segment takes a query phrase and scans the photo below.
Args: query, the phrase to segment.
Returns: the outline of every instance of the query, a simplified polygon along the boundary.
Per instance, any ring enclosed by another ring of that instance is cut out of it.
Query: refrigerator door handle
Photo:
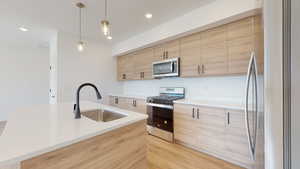
[[[257,126],[257,115],[258,111],[257,106],[258,108],[257,99],[257,69],[255,57],[255,53],[253,51],[251,54],[251,57],[248,69],[246,85],[245,106],[245,118],[246,130],[248,138],[249,148],[251,156],[252,159],[255,160],[255,152],[256,144]],[[255,101],[256,102],[251,104],[255,104],[255,110],[252,110],[254,114],[254,134],[252,139],[251,134],[249,120],[249,95],[250,83],[250,79],[253,72],[254,78],[254,82],[255,82],[253,87],[255,100]]]

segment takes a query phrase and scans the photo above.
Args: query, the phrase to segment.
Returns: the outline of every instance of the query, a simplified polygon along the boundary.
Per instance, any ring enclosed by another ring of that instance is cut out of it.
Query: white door
[[[56,104],[57,102],[57,81],[58,76],[57,67],[57,55],[58,57],[57,48],[57,36],[50,41],[50,67],[49,65],[50,76],[49,83],[50,81],[49,96],[49,100],[50,104]]]

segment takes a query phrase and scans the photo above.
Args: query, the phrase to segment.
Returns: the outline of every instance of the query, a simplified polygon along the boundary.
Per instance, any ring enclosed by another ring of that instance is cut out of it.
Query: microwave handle
[[[170,69],[171,67],[171,72],[174,72],[174,63],[173,61],[170,65],[171,66]]]

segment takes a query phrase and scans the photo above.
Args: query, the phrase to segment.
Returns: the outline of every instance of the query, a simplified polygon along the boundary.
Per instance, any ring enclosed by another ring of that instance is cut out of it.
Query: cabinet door
[[[136,57],[135,53],[132,53],[127,55],[121,56],[118,57],[118,79],[121,80],[135,80],[136,78],[136,74],[134,73],[134,69],[135,55]]]
[[[119,105],[118,103],[119,106],[118,107],[122,109],[129,110],[130,110],[131,99],[123,97],[119,97]]]
[[[257,59],[259,69],[259,73],[263,71],[263,41],[262,26],[260,16],[251,17],[229,24],[228,25],[228,44],[229,66],[229,74],[243,74],[247,73],[248,66],[251,55],[251,52],[255,52]]]
[[[174,136],[175,140],[183,143],[189,145],[193,146],[197,145],[197,127],[196,111],[194,107],[192,106],[187,105],[175,104],[174,107]]]
[[[264,30],[262,20],[262,16],[260,15],[258,15],[254,17],[254,50],[256,54],[257,63],[258,69],[258,73],[260,73],[260,74],[264,72]]]
[[[110,96],[109,103],[112,107],[113,106],[124,109],[128,109],[129,108],[128,103],[128,99],[123,97],[114,96]]]
[[[117,78],[119,81],[126,80],[126,65],[125,67],[126,63],[126,56],[118,56],[117,61]]]
[[[180,53],[180,42],[179,40],[176,40],[172,41],[165,43],[166,59],[178,58]]]
[[[248,139],[245,125],[245,115],[243,111],[229,110],[226,111],[227,121],[225,138],[225,142],[226,146],[227,157],[239,163],[247,166],[251,166],[251,158],[249,149],[248,144]],[[252,121],[251,116],[250,114],[250,121]],[[254,126],[250,126],[251,129]]]
[[[147,114],[147,109],[146,100],[142,99],[135,99],[135,108],[136,112],[143,113],[143,114]]]
[[[144,114],[148,113],[145,111],[147,111],[146,100],[142,99],[138,99],[132,98],[130,99],[128,99],[129,110],[140,113]]]
[[[114,96],[109,96],[109,105],[113,106],[118,107],[118,97]]]
[[[201,33],[201,74],[204,75],[222,75],[227,74],[228,70],[228,65],[227,44],[227,28],[226,26],[223,26],[212,29],[210,29]]]
[[[210,108],[202,107],[198,107],[197,118],[198,118],[197,125],[198,123],[197,136],[197,147],[210,153],[217,155],[223,155],[223,154],[225,150],[224,140],[225,128],[225,110],[223,109]]]
[[[182,38],[180,41],[180,71],[181,77],[195,77],[199,76],[201,72],[200,67],[200,35],[199,33],[186,37]]]
[[[153,48],[146,48],[148,49],[144,49],[138,52],[137,52],[135,60],[135,71],[136,75],[134,76],[138,77],[138,79],[146,80],[148,79],[152,79],[152,62],[155,61],[154,54],[154,52]]]
[[[161,44],[154,47],[154,61],[160,61],[165,59],[165,48],[164,44]]]

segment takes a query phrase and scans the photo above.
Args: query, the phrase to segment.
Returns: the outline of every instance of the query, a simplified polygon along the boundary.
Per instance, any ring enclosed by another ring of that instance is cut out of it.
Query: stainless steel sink
[[[81,112],[82,115],[92,120],[99,122],[107,122],[119,119],[126,117],[126,115],[121,114],[105,110],[95,109],[97,110],[92,110]]]

